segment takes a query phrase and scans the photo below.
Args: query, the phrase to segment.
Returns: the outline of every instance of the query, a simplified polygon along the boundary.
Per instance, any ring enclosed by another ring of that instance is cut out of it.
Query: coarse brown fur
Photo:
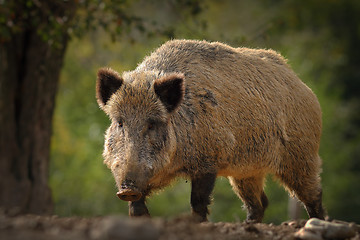
[[[97,96],[100,107],[111,117],[112,123],[107,131],[104,153],[104,161],[113,173],[119,189],[131,188],[140,193],[141,199],[135,199],[130,204],[130,215],[148,215],[144,199],[151,191],[164,187],[174,178],[178,176],[189,177],[192,181],[191,203],[194,214],[206,220],[207,208],[216,176],[228,177],[235,192],[243,201],[248,210],[248,221],[261,221],[267,204],[267,199],[263,190],[265,176],[270,173],[278,177],[290,193],[295,195],[304,203],[310,217],[324,218],[321,202],[321,187],[319,174],[321,170],[321,160],[318,154],[321,131],[321,111],[319,103],[315,95],[296,75],[289,67],[283,57],[271,50],[236,48],[217,42],[185,40],[173,40],[164,44],[149,56],[133,71],[124,73],[122,77],[112,70],[106,69],[100,70],[98,75]]]

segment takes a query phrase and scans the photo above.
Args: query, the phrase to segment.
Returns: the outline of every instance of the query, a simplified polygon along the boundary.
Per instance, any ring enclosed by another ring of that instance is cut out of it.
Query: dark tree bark
[[[46,214],[52,212],[53,204],[50,189],[48,185],[49,156],[52,120],[55,100],[60,71],[63,63],[64,55],[68,39],[66,28],[60,29],[55,44],[44,40],[44,36],[39,35],[39,30],[44,31],[52,29],[42,24],[51,24],[44,21],[52,14],[56,15],[59,10],[49,5],[34,6],[29,10],[24,6],[8,3],[9,15],[19,29],[9,28],[2,28],[2,33],[7,32],[1,40],[0,51],[0,205],[6,212]],[[39,17],[38,21],[31,21],[31,15]],[[21,18],[21,14],[25,14],[25,10],[29,18]]]

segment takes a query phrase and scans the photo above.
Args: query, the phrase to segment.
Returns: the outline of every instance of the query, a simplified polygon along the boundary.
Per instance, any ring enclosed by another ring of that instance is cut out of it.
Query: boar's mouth
[[[136,189],[134,181],[128,180],[127,180],[122,183],[120,188],[118,192],[117,191],[117,195],[121,200],[128,201],[137,201],[142,197],[142,193]]]
[[[117,196],[122,200],[127,201],[131,201],[131,202],[140,200],[141,196],[142,196],[141,192],[138,191],[133,189],[127,188],[126,189],[122,189],[117,192]]]

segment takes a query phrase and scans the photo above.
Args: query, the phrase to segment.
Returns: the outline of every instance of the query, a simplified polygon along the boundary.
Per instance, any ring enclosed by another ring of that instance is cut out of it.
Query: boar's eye
[[[121,121],[118,121],[117,126],[120,128],[124,127],[123,126],[123,121],[119,120]]]
[[[150,130],[154,130],[156,126],[156,122],[153,120],[149,120],[147,124],[147,129]]]

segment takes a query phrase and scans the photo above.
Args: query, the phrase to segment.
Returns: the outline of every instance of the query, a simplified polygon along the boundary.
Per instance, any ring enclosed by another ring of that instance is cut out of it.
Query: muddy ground
[[[140,239],[148,240],[153,239],[210,239],[257,239],[298,239],[294,234],[302,228],[305,224],[307,220],[301,220],[284,223],[280,225],[266,224],[230,223],[221,222],[215,223],[210,222],[202,223],[198,223],[188,216],[184,216],[172,219],[152,218],[153,219],[145,218],[130,219],[125,216],[115,216],[86,218],[74,217],[66,218],[54,216],[47,216],[25,215],[11,217],[4,215],[0,215],[0,240],[19,240],[28,239],[47,240],[52,239],[56,240],[71,239],[83,240],[88,239],[92,240],[113,239],[115,240]],[[351,240],[360,240],[360,230],[359,225],[351,224],[357,227],[355,236],[351,237]]]

